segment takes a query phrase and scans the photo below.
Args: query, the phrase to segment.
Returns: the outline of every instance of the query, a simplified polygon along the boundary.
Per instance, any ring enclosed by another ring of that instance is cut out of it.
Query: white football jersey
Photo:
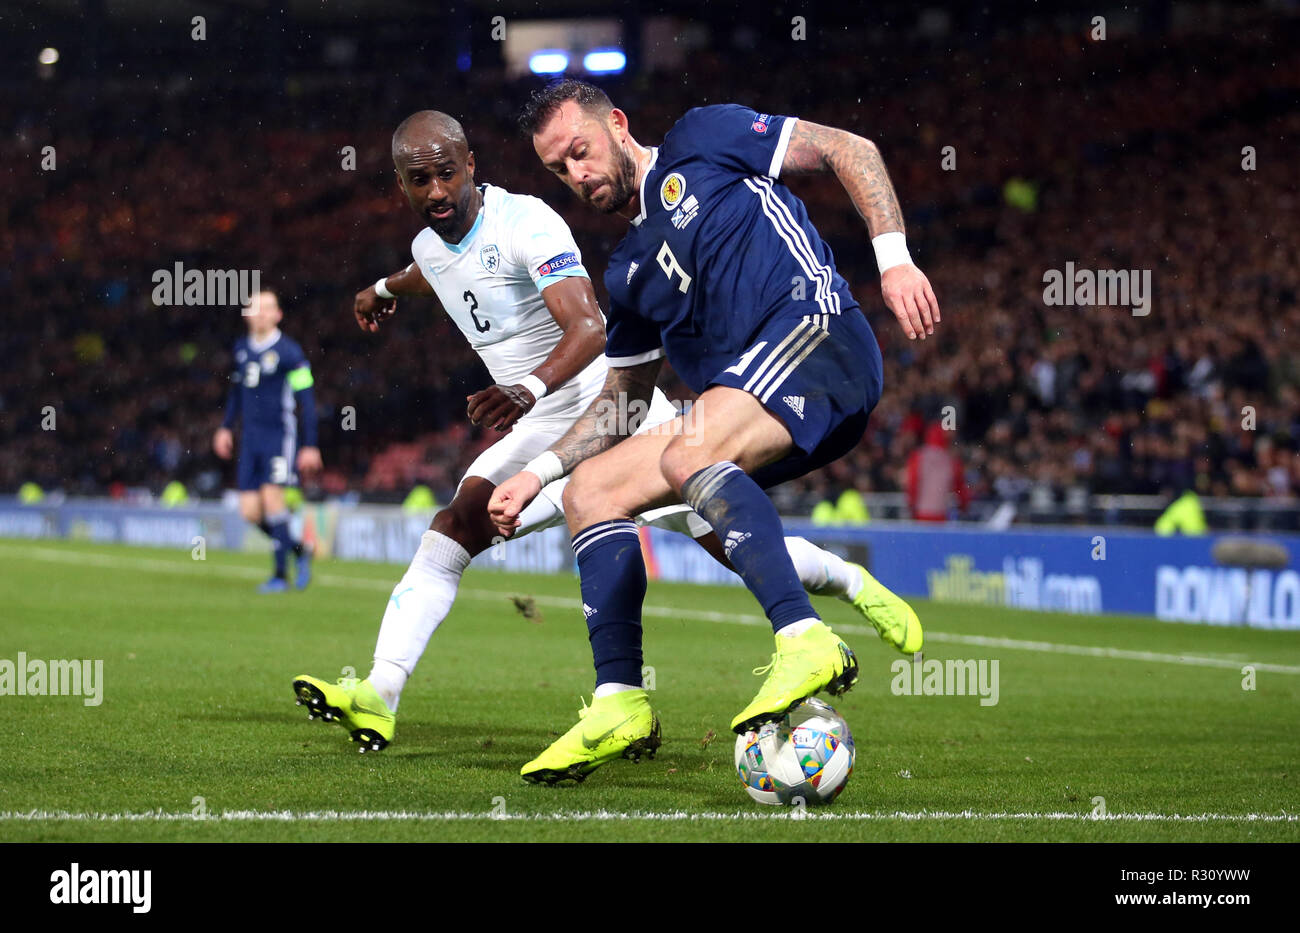
[[[416,236],[412,245],[413,257],[446,311],[484,362],[496,383],[515,385],[547,358],[564,334],[543,301],[541,290],[569,275],[587,277],[577,245],[562,217],[537,197],[514,194],[495,186],[482,184],[483,205],[473,226],[459,244],[449,244],[427,227]],[[571,420],[585,410],[605,382],[605,357],[600,356],[565,385],[552,389],[520,422],[537,422],[560,418]]]

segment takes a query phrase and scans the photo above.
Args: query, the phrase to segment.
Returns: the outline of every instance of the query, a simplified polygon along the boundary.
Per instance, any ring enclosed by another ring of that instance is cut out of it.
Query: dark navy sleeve
[[[279,368],[286,373],[304,364],[305,356],[299,345],[287,337],[283,337],[276,348],[279,356]]]
[[[294,396],[297,403],[301,427],[300,446],[313,447],[317,446],[318,423],[313,388],[309,386],[294,392]]]
[[[610,367],[628,367],[663,357],[664,353],[658,325],[637,315],[629,309],[611,301],[606,323],[606,360]]]
[[[676,124],[665,139],[665,144],[721,166],[745,173],[779,177],[790,135],[797,120],[793,117],[761,113],[737,104],[721,104],[690,109]]]

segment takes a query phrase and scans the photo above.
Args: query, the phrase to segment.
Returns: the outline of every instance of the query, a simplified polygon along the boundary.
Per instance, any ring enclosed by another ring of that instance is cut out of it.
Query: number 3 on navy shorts
[[[289,476],[288,459],[283,456],[276,456],[271,458],[269,462],[270,468],[270,483],[278,485],[287,485]]]

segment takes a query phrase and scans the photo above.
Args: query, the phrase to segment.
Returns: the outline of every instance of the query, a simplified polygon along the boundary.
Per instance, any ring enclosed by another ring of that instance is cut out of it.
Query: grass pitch
[[[266,558],[213,552],[197,563],[188,552],[0,540],[0,659],[103,659],[104,702],[89,708],[80,697],[0,696],[0,839],[79,841],[476,840],[1297,841],[1300,831],[1300,634],[917,603],[928,633],[925,657],[999,660],[999,703],[985,707],[973,696],[894,696],[893,654],[843,602],[818,598],[816,606],[857,651],[863,674],[855,690],[834,702],[853,728],[858,750],[855,772],[839,801],[802,819],[750,802],[733,772],[730,720],[760,682],[749,672],[771,652],[770,636],[752,598],[741,588],[650,584],[645,643],[666,741],[653,762],[608,764],[578,787],[550,788],[522,784],[517,769],[570,725],[593,678],[576,579],[469,572],[459,601],[403,695],[395,744],[381,754],[360,756],[339,727],[308,721],[289,690],[293,674],[338,677],[346,664],[365,675],[383,607],[402,567],[322,562],[307,592],[262,597],[252,590],[265,575]],[[533,596],[544,619],[529,622],[514,608],[511,595]],[[1242,689],[1246,664],[1256,665],[1254,690]]]

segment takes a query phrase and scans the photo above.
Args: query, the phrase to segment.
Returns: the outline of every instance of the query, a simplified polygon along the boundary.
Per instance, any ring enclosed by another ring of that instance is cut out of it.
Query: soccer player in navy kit
[[[604,320],[576,243],[563,219],[541,200],[475,181],[475,159],[461,124],[446,113],[424,109],[406,118],[393,135],[392,152],[399,186],[425,226],[412,242],[412,264],[358,293],[352,309],[360,329],[373,334],[396,309],[396,296],[434,296],[485,364],[495,384],[466,398],[469,420],[502,432],[502,438],[481,453],[467,469],[450,504],[435,516],[407,570],[393,590],[383,613],[370,676],[329,680],[301,673],[292,680],[295,699],[315,718],[341,725],[362,752],[383,750],[394,739],[400,698],[432,636],[451,612],[469,561],[499,539],[486,507],[497,482],[510,477],[559,439],[588,408],[607,381]],[[808,590],[848,601],[870,624],[887,633],[890,621],[866,603],[865,569],[795,536],[784,541]],[[689,535],[721,561],[722,546],[707,524],[683,504],[635,516],[639,522]],[[560,506],[565,479],[543,490],[521,517],[514,538],[564,521]],[[679,411],[656,389],[639,425],[628,425],[629,434],[671,421]]]
[[[598,88],[570,79],[535,94],[520,120],[543,164],[593,208],[627,218],[633,227],[611,256],[605,279],[611,301],[607,319],[608,381],[599,399],[561,440],[496,489],[488,509],[504,535],[543,485],[572,471],[563,503],[574,545],[597,676],[596,696],[580,722],[522,770],[534,781],[579,780],[601,764],[653,740],[657,721],[641,683],[641,607],[647,580],[631,515],[640,509],[685,501],[714,528],[734,568],[763,607],[775,634],[776,649],[758,694],[731,722],[737,733],[780,718],[789,708],[820,690],[842,694],[857,680],[857,661],[847,647],[816,615],[783,548],[780,519],[763,489],[826,465],[856,446],[882,390],[881,355],[870,328],[800,200],[777,179],[783,174],[834,171],[873,235],[886,303],[911,339],[932,334],[940,312],[929,282],[907,255],[900,207],[875,144],[851,133],[729,104],[689,110],[657,148],[641,146],[630,134],[628,119]],[[652,390],[664,357],[699,398],[689,413],[649,433],[626,439],[593,430],[596,409],[619,397],[642,398]],[[907,604],[871,578],[872,596],[895,620],[895,645],[907,652],[921,648],[921,624]]]
[[[223,459],[231,459],[234,446],[232,428],[242,418],[242,430],[237,471],[241,515],[273,539],[273,576],[258,588],[260,592],[283,592],[289,588],[286,576],[288,553],[296,555],[296,586],[305,589],[311,578],[311,550],[292,538],[283,487],[297,483],[296,470],[310,474],[321,470],[311,368],[300,346],[277,329],[283,314],[275,292],[262,289],[243,310],[249,333],[235,342],[232,384],[223,422],[213,438],[214,451]]]

